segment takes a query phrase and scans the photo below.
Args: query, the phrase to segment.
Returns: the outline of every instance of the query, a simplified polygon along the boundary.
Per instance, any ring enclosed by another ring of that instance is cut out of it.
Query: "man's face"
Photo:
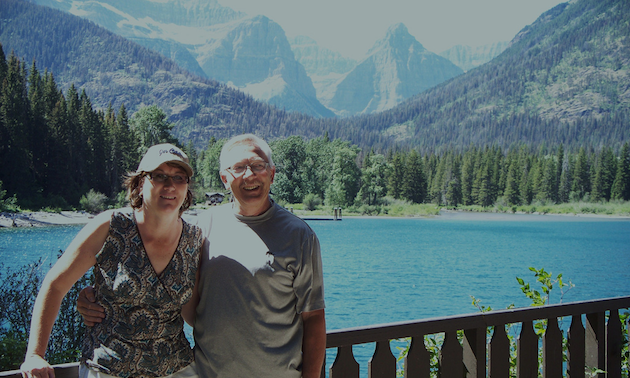
[[[275,167],[268,166],[260,172],[253,172],[249,165],[264,163],[268,163],[268,159],[262,150],[252,142],[244,144],[236,145],[226,154],[223,162],[228,168],[221,171],[220,175],[224,184],[227,189],[231,190],[239,209],[239,214],[249,216],[258,215],[267,210],[269,206],[268,197],[275,173]],[[230,168],[236,166],[247,166],[244,172],[236,173]]]

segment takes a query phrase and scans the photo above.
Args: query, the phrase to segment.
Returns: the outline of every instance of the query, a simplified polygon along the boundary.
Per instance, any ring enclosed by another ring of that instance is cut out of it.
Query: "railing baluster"
[[[337,351],[337,355],[335,360],[329,371],[329,378],[359,378],[359,365],[354,358],[352,350],[352,346],[340,346]]]
[[[510,345],[504,324],[499,324],[494,327],[494,331],[491,340],[488,353],[490,357],[488,364],[489,376],[491,378],[509,378],[510,368]]]
[[[404,376],[407,378],[430,378],[430,353],[428,352],[424,343],[424,336],[417,336],[412,338],[410,347],[404,362],[405,366],[405,372]]]
[[[538,338],[534,331],[532,321],[523,321],[521,331],[517,341],[517,378],[538,378]]]
[[[449,331],[445,333],[444,341],[440,353],[440,376],[443,377],[464,378],[463,349],[457,338],[457,331]]]
[[[464,330],[463,353],[463,358],[466,371],[466,378],[486,378],[486,328],[478,328],[472,329]]]
[[[607,365],[606,369],[607,373],[607,378],[621,378],[621,352],[623,339],[621,323],[619,317],[619,313],[617,309],[614,309],[610,311],[609,320],[606,329],[606,342],[607,346],[606,357]]]
[[[389,340],[377,342],[375,351],[368,363],[368,378],[396,378],[396,360],[391,351]]]
[[[605,313],[603,312],[591,313],[586,315],[587,325],[586,323],[585,338],[585,354],[586,366],[589,368],[598,368],[604,371],[605,367]],[[604,372],[597,375],[600,378],[604,378]]]
[[[585,378],[585,332],[582,320],[581,314],[574,314],[572,317],[571,325],[568,332],[568,353],[567,374],[567,378]]]
[[[562,377],[562,366],[563,362],[562,349],[562,334],[559,328],[557,318],[553,317],[548,320],[547,328],[543,337],[543,378],[551,378]]]

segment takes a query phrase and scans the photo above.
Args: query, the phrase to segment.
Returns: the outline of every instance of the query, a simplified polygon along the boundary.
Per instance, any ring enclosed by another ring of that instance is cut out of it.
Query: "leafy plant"
[[[16,269],[6,268],[0,263],[0,371],[13,370],[18,368],[23,361],[26,350],[34,302],[44,277],[50,266],[43,264],[41,259],[35,262]],[[74,310],[79,291],[84,287],[91,284],[92,276],[90,272],[85,275],[75,284],[64,298],[61,305],[58,317],[53,328],[49,342],[46,357],[51,364],[57,364],[77,361],[80,355],[81,342],[85,327],[79,313]]]
[[[310,193],[305,195],[303,201],[304,209],[310,211],[316,210],[317,206],[318,206],[322,204],[322,200],[317,195]]]
[[[107,208],[107,196],[92,189],[90,189],[88,193],[81,197],[80,202],[81,207],[86,211],[93,214],[101,212]]]

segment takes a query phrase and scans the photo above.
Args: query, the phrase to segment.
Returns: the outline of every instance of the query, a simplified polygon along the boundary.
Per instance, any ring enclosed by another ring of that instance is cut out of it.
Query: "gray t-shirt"
[[[314,232],[306,223],[273,202],[272,207],[261,216],[245,217],[235,214],[230,203],[208,211],[199,223],[207,238],[201,258],[199,293],[200,297],[194,328],[196,364],[200,378],[224,378],[261,377],[278,378],[301,377],[303,327],[300,313],[324,309],[323,277],[319,242]]]

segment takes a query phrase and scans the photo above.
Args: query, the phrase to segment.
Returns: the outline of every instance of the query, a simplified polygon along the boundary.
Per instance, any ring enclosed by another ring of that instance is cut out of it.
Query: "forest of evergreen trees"
[[[5,45],[7,54],[15,49],[17,56],[29,62],[33,59],[53,73],[65,91],[73,82],[86,90],[95,108],[104,109],[111,102],[115,110],[123,106],[132,114],[145,103],[160,106],[174,123],[173,134],[185,143],[192,141],[197,148],[205,148],[212,137],[221,138],[250,131],[271,141],[298,134],[310,140],[327,132],[331,139],[347,140],[365,150],[372,149],[383,154],[396,147],[415,148],[422,154],[436,153],[441,155],[452,149],[462,152],[472,145],[482,148],[490,143],[507,151],[523,143],[535,149],[542,145],[562,145],[570,152],[582,146],[592,146],[598,151],[605,145],[617,151],[630,139],[630,104],[626,93],[629,81],[630,43],[630,2],[623,0],[583,0],[555,7],[521,32],[506,51],[491,62],[428,90],[390,110],[377,114],[346,118],[317,119],[297,113],[289,113],[212,80],[197,78],[176,66],[172,61],[81,18],[21,0],[5,0],[0,8],[0,39]],[[175,103],[184,111],[172,111]],[[406,131],[400,134],[393,132],[399,129]]]
[[[443,148],[440,152],[421,153],[418,149],[389,149],[382,155],[337,138],[332,141],[327,133],[322,137],[305,140],[300,135],[271,141],[277,172],[272,191],[284,203],[301,203],[307,198],[336,206],[378,206],[386,196],[416,203],[433,203],[446,206],[469,205],[490,206],[499,201],[507,205],[529,204],[535,201],[558,203],[579,200],[599,201],[630,200],[630,153],[626,142],[622,148],[584,146],[565,150],[562,145],[533,147],[525,143],[505,149],[500,146]],[[165,113],[157,106],[143,107],[130,118],[123,104],[117,112],[111,107],[96,111],[85,92],[78,93],[73,86],[64,94],[58,87],[52,74],[48,72],[40,73],[34,62],[29,69],[12,53],[7,59],[0,48],[0,160],[0,201],[14,200],[17,206],[28,209],[50,208],[55,209],[77,208],[81,197],[91,190],[106,195],[115,206],[121,204],[121,182],[123,174],[136,168],[140,157],[149,146],[162,142],[178,143],[171,135],[173,125],[167,121]],[[212,137],[205,149],[196,150],[191,143],[185,147],[196,169],[195,186],[198,193],[213,189],[222,189],[218,173],[220,151],[224,140]]]

